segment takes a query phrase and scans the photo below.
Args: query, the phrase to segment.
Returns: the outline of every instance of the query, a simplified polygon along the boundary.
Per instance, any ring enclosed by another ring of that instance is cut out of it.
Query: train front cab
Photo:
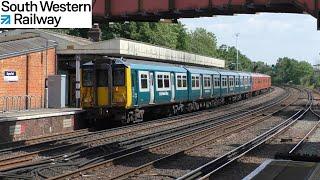
[[[88,119],[93,119],[95,120],[108,118],[108,114],[110,107],[110,93],[109,89],[110,83],[109,85],[111,69],[110,64],[106,63],[93,62],[89,62],[81,65],[81,76],[80,101],[81,107],[87,111]]]
[[[126,110],[132,106],[133,97],[132,96],[134,89],[132,86],[133,85],[131,73],[131,68],[120,60],[116,60],[116,61],[112,66],[112,110],[110,114],[111,119],[114,120],[119,120],[123,122],[119,122],[123,124],[127,121],[128,121],[127,117]]]

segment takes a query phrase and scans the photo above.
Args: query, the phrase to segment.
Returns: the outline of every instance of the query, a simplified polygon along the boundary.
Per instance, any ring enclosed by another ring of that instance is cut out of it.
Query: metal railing
[[[36,96],[25,95],[21,96],[4,96],[0,97],[0,113],[10,112],[19,111],[25,111],[34,109],[38,109],[43,108],[42,97]]]

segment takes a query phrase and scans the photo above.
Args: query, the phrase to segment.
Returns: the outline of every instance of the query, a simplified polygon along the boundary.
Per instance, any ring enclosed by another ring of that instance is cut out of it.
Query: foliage
[[[120,23],[106,24],[101,27],[102,31],[102,40],[106,40],[120,37],[144,42],[166,47],[203,55],[223,59],[226,61],[226,68],[233,70],[236,70],[237,60],[237,49],[233,46],[222,45],[217,48],[217,40],[215,34],[202,28],[198,28],[193,31],[188,31],[182,23],[175,24],[171,24],[148,22],[130,22],[128,23]],[[314,84],[319,87],[320,85],[320,75],[315,74],[312,66],[308,62],[295,60],[287,57],[279,58],[276,64],[271,66],[259,61],[253,62],[239,50],[239,70],[244,71],[263,73],[272,76],[273,83],[278,84],[292,84],[308,86]],[[88,29],[65,29],[61,30],[54,30],[59,32],[77,36],[85,37],[86,39],[88,33]]]
[[[273,78],[273,82],[279,84],[294,84],[299,85],[310,86],[313,78],[314,72],[312,65],[305,61],[300,62],[294,59],[288,58],[289,57],[285,57],[283,58],[279,58],[275,67],[275,72]]]
[[[221,45],[217,50],[216,57],[222,59],[226,60],[226,66],[227,68],[232,70],[236,70],[237,60],[237,50],[234,46],[230,47],[226,45]],[[240,71],[252,71],[253,67],[252,66],[252,61],[246,56],[239,51],[239,64],[238,66]]]

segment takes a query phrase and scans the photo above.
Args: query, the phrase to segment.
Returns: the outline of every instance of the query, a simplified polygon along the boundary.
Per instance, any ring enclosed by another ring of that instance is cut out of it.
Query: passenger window
[[[83,69],[82,74],[82,83],[83,87],[92,87],[93,85],[93,70],[91,69]]]
[[[164,75],[164,86],[165,88],[169,88],[170,86],[170,84],[169,75]]]
[[[196,86],[197,88],[200,87],[200,77],[196,77]]]
[[[113,73],[113,86],[125,86],[125,70],[122,66],[121,68],[114,68]]]
[[[106,70],[98,70],[97,73],[97,86],[100,87],[108,87],[108,71]]]
[[[196,79],[195,81],[195,76],[192,76],[192,87],[196,87],[195,83]]]
[[[211,77],[204,77],[204,87],[207,88],[211,87]]]
[[[158,88],[163,88],[163,75],[158,75],[157,78],[158,84]]]
[[[177,87],[182,87],[182,79],[181,75],[178,75],[177,78]]]
[[[170,90],[170,75],[166,74],[168,73],[164,73],[162,74],[158,74],[157,77],[157,89],[160,90]]]
[[[140,74],[141,89],[142,90],[148,90],[149,89],[148,84],[148,75],[146,74]]]
[[[192,88],[199,88],[200,86],[200,77],[198,76],[192,76]]]
[[[187,86],[187,76],[183,75],[177,75],[176,78],[177,84],[177,88],[186,88]]]
[[[229,80],[229,86],[233,87],[234,85],[234,80],[235,79],[231,78]]]
[[[187,76],[182,76],[183,86],[183,87],[187,87]]]
[[[220,79],[216,77],[214,79],[214,86],[216,87],[220,87]]]
[[[239,78],[236,78],[236,86],[239,86]]]

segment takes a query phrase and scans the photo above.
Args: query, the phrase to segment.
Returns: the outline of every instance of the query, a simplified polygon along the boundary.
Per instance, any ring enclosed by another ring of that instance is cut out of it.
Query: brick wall
[[[23,96],[27,95],[34,96],[31,102],[33,107],[39,107],[43,104],[45,89],[45,83],[46,75],[54,75],[56,71],[56,56],[55,49],[49,49],[40,52],[36,52],[25,55],[18,56],[0,60],[0,97],[9,96]],[[4,82],[4,71],[16,71],[17,75],[19,79],[17,82]],[[2,110],[3,102],[3,97],[0,101],[0,111]],[[24,108],[25,103],[18,103]],[[15,104],[20,100],[15,99]],[[46,64],[46,58],[48,62]],[[28,76],[28,82],[26,81]],[[47,65],[47,70],[45,69]]]

